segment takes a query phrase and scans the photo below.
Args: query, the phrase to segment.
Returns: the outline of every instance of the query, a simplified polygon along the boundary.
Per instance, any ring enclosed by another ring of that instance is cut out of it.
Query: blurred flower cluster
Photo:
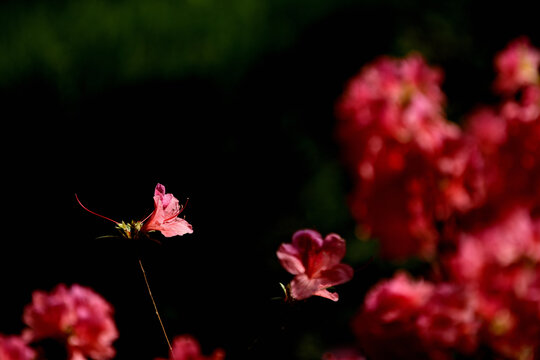
[[[494,62],[496,73],[493,89],[500,96],[497,104],[480,106],[467,116],[462,127],[449,121],[444,113],[445,97],[441,89],[442,71],[429,66],[419,54],[400,59],[383,57],[366,66],[348,84],[337,106],[338,132],[347,163],[354,179],[354,187],[350,196],[350,209],[358,225],[358,233],[378,239],[382,259],[397,261],[415,257],[430,263],[430,270],[421,280],[399,270],[392,278],[380,281],[366,295],[364,303],[351,323],[362,352],[370,359],[454,359],[456,355],[474,358],[535,359],[540,357],[540,83],[539,75],[540,53],[526,38],[517,38],[497,55]]]
[[[27,327],[18,335],[0,335],[0,360],[37,360],[56,359],[79,360],[91,359],[98,360],[108,360],[114,358],[116,352],[113,346],[118,337],[118,332],[113,317],[113,307],[102,297],[91,289],[77,284],[68,287],[64,284],[60,284],[49,293],[42,291],[35,291],[32,295],[32,303],[26,306],[23,313],[23,321]],[[176,360],[222,360],[226,357],[224,351],[220,349],[215,350],[212,355],[207,357],[202,354],[198,341],[190,335],[181,335],[174,338],[171,351],[170,358]]]
[[[35,291],[32,296],[32,303],[24,307],[23,320],[27,327],[22,331],[21,335],[0,336],[0,360],[25,360],[55,358],[66,358],[72,360],[80,360],[88,357],[98,360],[105,360],[113,358],[115,353],[112,343],[118,338],[118,333],[113,317],[113,308],[106,300],[89,288],[75,284],[68,288],[65,284],[60,284],[49,293],[41,291]]]

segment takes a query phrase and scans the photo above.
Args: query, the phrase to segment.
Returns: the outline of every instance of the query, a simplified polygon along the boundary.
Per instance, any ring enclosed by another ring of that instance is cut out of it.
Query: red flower
[[[352,165],[366,168],[359,174],[365,178],[369,178],[368,165],[373,163],[385,145],[395,143],[419,148],[426,152],[431,153],[439,148],[446,137],[456,135],[457,128],[442,117],[443,112],[444,96],[441,90],[442,72],[438,69],[428,67],[421,56],[415,55],[404,59],[381,58],[366,66],[349,83],[337,106],[337,114],[340,120],[338,134],[349,150],[346,155],[352,161]],[[395,169],[399,169],[399,162],[396,158],[393,164]]]
[[[355,181],[350,200],[351,211],[355,219],[369,235],[381,241],[381,255],[386,258],[401,259],[411,256],[430,258],[434,256],[439,238],[437,224],[446,220],[455,213],[462,213],[474,207],[484,197],[483,181],[477,176],[481,163],[475,144],[465,138],[458,127],[444,118],[444,95],[440,87],[442,76],[440,70],[429,67],[419,55],[402,59],[382,58],[364,67],[360,73],[351,80],[337,106],[338,134]]]
[[[24,337],[30,341],[35,341],[47,338],[52,338],[64,341],[71,359],[83,359],[87,356],[95,360],[104,360],[113,358],[115,351],[111,344],[119,337],[112,315],[114,309],[99,295],[88,288],[77,285],[67,288],[64,284],[60,284],[50,293],[35,291],[32,295],[32,304],[25,306],[23,318],[29,328],[25,330]]]
[[[326,288],[349,281],[353,275],[353,269],[348,265],[340,263],[345,254],[345,242],[338,234],[329,234],[323,239],[319,233],[313,230],[299,230],[293,236],[291,244],[282,244],[276,253],[283,268],[295,276],[290,284],[291,296],[297,300],[305,299],[313,295],[324,297],[335,301],[339,299],[338,294],[329,292]]]
[[[540,64],[540,52],[531,46],[527,38],[523,37],[513,41],[502,51],[495,57],[495,67],[498,74],[494,85],[497,91],[508,94],[512,94],[520,88],[529,85],[538,84],[539,77],[538,68]]]
[[[361,311],[353,320],[352,326],[367,357],[371,359],[426,359],[426,352],[418,336],[416,329],[416,322],[421,311],[433,292],[435,285],[422,281],[415,281],[401,271],[391,279],[382,281],[369,291],[366,297]]]
[[[508,99],[499,107],[484,107],[474,112],[468,119],[465,130],[467,135],[477,144],[481,154],[483,165],[481,176],[485,185],[486,196],[484,202],[480,204],[487,213],[494,213],[518,206],[534,207],[540,205],[540,161],[540,86],[531,85],[522,89],[521,95],[518,100]],[[469,223],[477,221],[468,219]]]
[[[0,360],[32,360],[36,358],[36,352],[28,346],[22,338],[18,336],[5,336],[0,334]]]
[[[447,256],[447,265],[454,281],[464,284],[483,284],[485,280],[485,275],[497,268],[501,269],[517,265],[525,260],[532,263],[540,262],[540,243],[539,222],[532,219],[527,209],[520,207],[509,211],[505,214],[497,218],[491,223],[487,224],[473,232],[459,234],[457,243],[458,247],[456,252]]]
[[[164,236],[169,237],[180,235],[193,232],[192,227],[187,221],[179,217],[178,217],[184,208],[179,205],[179,201],[171,194],[166,193],[164,185],[158,184],[156,185],[154,197],[154,203],[155,209],[147,221],[145,221],[141,231],[160,231]]]
[[[158,183],[154,192],[154,211],[142,221],[120,222],[114,220],[99,214],[88,209],[77,199],[79,203],[84,209],[93,214],[103,218],[116,224],[117,229],[121,231],[123,237],[130,239],[134,239],[139,238],[140,233],[147,233],[151,231],[160,231],[166,237],[170,237],[178,235],[182,235],[193,232],[192,227],[185,219],[179,217],[185,206],[179,205],[179,201],[171,194],[165,192],[165,187]]]
[[[196,339],[189,335],[184,335],[178,336],[173,340],[172,351],[170,355],[170,360],[223,360],[225,357],[225,352],[220,349],[216,349],[210,356],[206,356],[202,355],[199,343]],[[155,360],[168,360],[166,359],[156,358]]]
[[[447,264],[452,279],[467,291],[477,294],[477,315],[482,321],[482,340],[497,352],[508,358],[516,359],[531,358],[526,356],[540,349],[540,221],[532,217],[526,208],[521,207],[512,210],[475,230],[460,236],[456,253],[448,256]]]
[[[422,309],[416,321],[416,330],[424,345],[433,358],[445,358],[452,359],[451,354],[456,351],[462,354],[471,354],[476,350],[481,322],[477,314],[477,299],[474,292],[454,284],[441,283],[436,286],[433,293]]]

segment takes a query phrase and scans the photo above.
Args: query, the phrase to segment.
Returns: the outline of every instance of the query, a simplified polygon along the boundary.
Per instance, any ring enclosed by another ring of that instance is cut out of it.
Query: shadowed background
[[[120,337],[116,343],[117,359],[152,359],[168,352],[136,261],[142,255],[153,291],[170,336],[189,333],[198,338],[206,354],[218,347],[224,348],[228,359],[318,359],[325,350],[353,341],[347,322],[361,303],[366,289],[382,276],[393,272],[393,267],[375,261],[361,268],[376,251],[376,243],[358,240],[345,202],[350,180],[339,159],[339,149],[335,139],[333,107],[347,81],[362,65],[382,54],[401,56],[419,50],[431,64],[444,68],[449,119],[458,122],[475,104],[492,101],[490,86],[493,77],[492,58],[510,39],[526,34],[537,47],[540,43],[535,16],[526,2],[514,2],[512,7],[463,1],[432,2],[422,1],[285,1],[209,0],[55,1],[26,0],[0,2],[0,101],[2,116],[3,231],[0,264],[3,285],[0,312],[0,333],[19,333],[23,327],[21,315],[34,289],[50,290],[58,283],[89,285],[113,304]],[[353,281],[338,288],[342,299],[337,303],[315,298],[291,307],[270,299],[281,295],[279,282],[287,283],[292,278],[278,264],[274,251],[298,229],[313,228],[324,234],[336,231],[348,241],[347,262],[359,269]],[[194,234],[139,245],[120,240],[95,238],[116,233],[113,224],[85,212],[75,201],[75,192],[88,208],[118,221],[144,218],[153,210],[153,189],[159,181],[182,202],[190,199],[184,214],[194,228]]]

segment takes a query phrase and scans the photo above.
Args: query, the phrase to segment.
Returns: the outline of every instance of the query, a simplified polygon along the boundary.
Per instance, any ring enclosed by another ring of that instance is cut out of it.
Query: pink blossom
[[[403,144],[411,144],[427,152],[431,152],[439,148],[446,137],[455,136],[457,128],[444,120],[443,113],[444,95],[441,90],[442,72],[438,69],[428,67],[421,56],[414,55],[403,59],[381,58],[366,66],[349,83],[337,106],[337,114],[340,121],[338,132],[339,136],[349,146],[356,149],[347,154],[354,163],[363,163],[362,158],[376,157],[384,142],[397,142]]]
[[[29,328],[25,330],[24,337],[30,341],[36,341],[46,338],[52,338],[64,341],[71,360],[82,359],[89,357],[96,360],[104,360],[113,358],[115,354],[112,344],[119,336],[112,316],[113,310],[112,306],[89,288],[77,285],[68,288],[63,284],[59,284],[50,294],[42,291],[35,291],[32,295],[32,304],[25,306],[23,318]]]
[[[488,213],[498,209],[507,209],[516,206],[538,206],[540,202],[540,189],[537,185],[540,181],[540,120],[540,87],[532,85],[522,89],[520,99],[508,99],[499,107],[484,108],[473,113],[469,118],[465,129],[467,136],[477,143],[483,160],[483,178],[486,193],[484,205]]]
[[[485,154],[492,154],[497,151],[499,146],[505,142],[507,138],[507,124],[505,120],[495,109],[488,107],[480,107],[470,114],[468,117],[465,130],[468,135],[473,137],[480,148]]]
[[[484,324],[484,341],[496,352],[509,359],[532,359],[537,357],[532,355],[540,350],[540,322],[538,301],[540,274],[540,266],[530,267],[530,264],[525,266],[503,267],[490,267],[484,274],[480,287],[480,298],[479,314]]]
[[[416,330],[416,323],[421,311],[431,296],[434,290],[434,285],[424,281],[415,281],[403,272],[399,272],[391,280],[383,280],[373,287],[367,294],[360,313],[353,320],[353,329],[367,357],[371,359],[423,359],[427,358],[426,352]]]
[[[394,259],[415,255],[434,260],[433,279],[440,282],[429,283],[412,279],[402,273],[379,283],[368,292],[361,310],[351,324],[364,354],[371,359],[453,359],[455,355],[485,357],[484,348],[495,358],[516,359],[534,359],[540,356],[540,175],[540,85],[539,77],[540,51],[531,47],[525,38],[511,43],[495,60],[498,76],[494,86],[504,96],[500,106],[482,107],[472,112],[462,132],[454,126],[446,126],[441,102],[426,94],[436,94],[421,87],[410,86],[407,101],[400,101],[403,87],[408,83],[395,76],[397,66],[388,61],[366,66],[350,83],[338,105],[339,135],[355,182],[350,201],[352,214],[361,227],[381,242],[381,256]],[[430,121],[408,121],[408,111],[415,114],[412,118]],[[415,105],[413,99],[418,93],[422,95]],[[438,134],[430,138],[424,134]]]
[[[540,250],[540,221],[532,216],[527,208],[517,207],[506,212],[479,226],[475,230],[460,235],[456,252],[450,255],[446,263],[452,280],[466,291],[475,293],[477,301],[477,315],[482,324],[483,341],[498,353],[509,358],[526,358],[524,354],[540,347]]]
[[[538,71],[538,67],[540,63],[540,52],[531,46],[528,38],[522,37],[513,41],[502,51],[495,57],[495,68],[497,72],[497,78],[494,85],[495,89],[503,93],[512,93],[522,87],[533,84],[538,84],[539,76]]]
[[[160,231],[165,237],[170,237],[178,235],[182,235],[193,232],[192,227],[188,222],[179,216],[183,209],[183,207],[179,205],[179,201],[171,194],[165,192],[165,188],[162,184],[157,184],[154,195],[154,210],[147,221],[145,221],[141,231]]]
[[[432,357],[452,359],[451,353],[471,354],[476,350],[481,322],[477,314],[478,303],[475,292],[454,284],[446,283],[436,284],[433,292],[421,311],[416,321],[416,330],[425,347]]]
[[[177,336],[173,341],[172,347],[172,351],[170,355],[170,360],[223,360],[225,357],[225,353],[222,349],[217,349],[209,356],[205,356],[201,354],[200,346],[197,340],[193,337],[189,335],[183,335],[181,336]],[[161,359],[156,358],[156,360],[168,360],[159,358]]]
[[[457,243],[458,247],[456,252],[447,257],[447,263],[454,280],[464,284],[469,283],[480,283],[487,272],[495,266],[502,269],[517,264],[526,259],[535,263],[540,261],[540,236],[537,220],[532,219],[528,210],[522,207],[518,207],[495,219],[490,223],[470,233],[463,233],[459,235]]]
[[[165,187],[158,183],[154,192],[154,211],[142,221],[119,222],[90,210],[83,205],[76,196],[78,202],[84,209],[91,213],[114,223],[116,228],[120,230],[123,237],[129,239],[135,239],[139,238],[141,234],[145,234],[151,231],[160,231],[164,236],[169,237],[178,235],[182,235],[193,232],[192,227],[185,219],[179,217],[184,208],[172,194],[165,192]]]
[[[354,218],[369,235],[380,240],[382,257],[394,259],[401,259],[411,256],[430,258],[434,256],[439,238],[437,224],[446,220],[456,213],[463,213],[475,207],[484,197],[484,183],[478,175],[482,167],[482,162],[475,144],[463,135],[458,127],[444,118],[444,95],[440,87],[442,76],[441,70],[429,67],[420,56],[415,55],[402,59],[381,58],[363,68],[360,73],[350,81],[337,105],[338,135],[344,150],[344,155],[352,171],[355,182],[350,198],[350,207]]]
[[[31,360],[36,359],[36,352],[31,348],[27,344],[21,337],[17,336],[5,336],[0,334],[0,360]]]
[[[340,263],[345,254],[345,240],[336,234],[329,234],[323,239],[320,233],[313,230],[300,230],[293,235],[291,244],[282,244],[277,251],[277,256],[281,264],[287,271],[295,276],[290,285],[291,296],[297,300],[305,299],[313,295],[324,297],[335,301],[339,298],[337,293],[328,292],[327,288],[349,281],[353,275],[353,269],[348,265]]]

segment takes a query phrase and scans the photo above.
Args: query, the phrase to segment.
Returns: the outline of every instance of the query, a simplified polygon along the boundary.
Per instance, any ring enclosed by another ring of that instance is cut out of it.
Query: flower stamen
[[[76,193],[75,195],[76,199],[80,206],[87,211],[92,214],[105,219],[114,223],[117,225],[121,224],[120,223],[112,219],[102,215],[90,210],[82,204],[77,195]]]

